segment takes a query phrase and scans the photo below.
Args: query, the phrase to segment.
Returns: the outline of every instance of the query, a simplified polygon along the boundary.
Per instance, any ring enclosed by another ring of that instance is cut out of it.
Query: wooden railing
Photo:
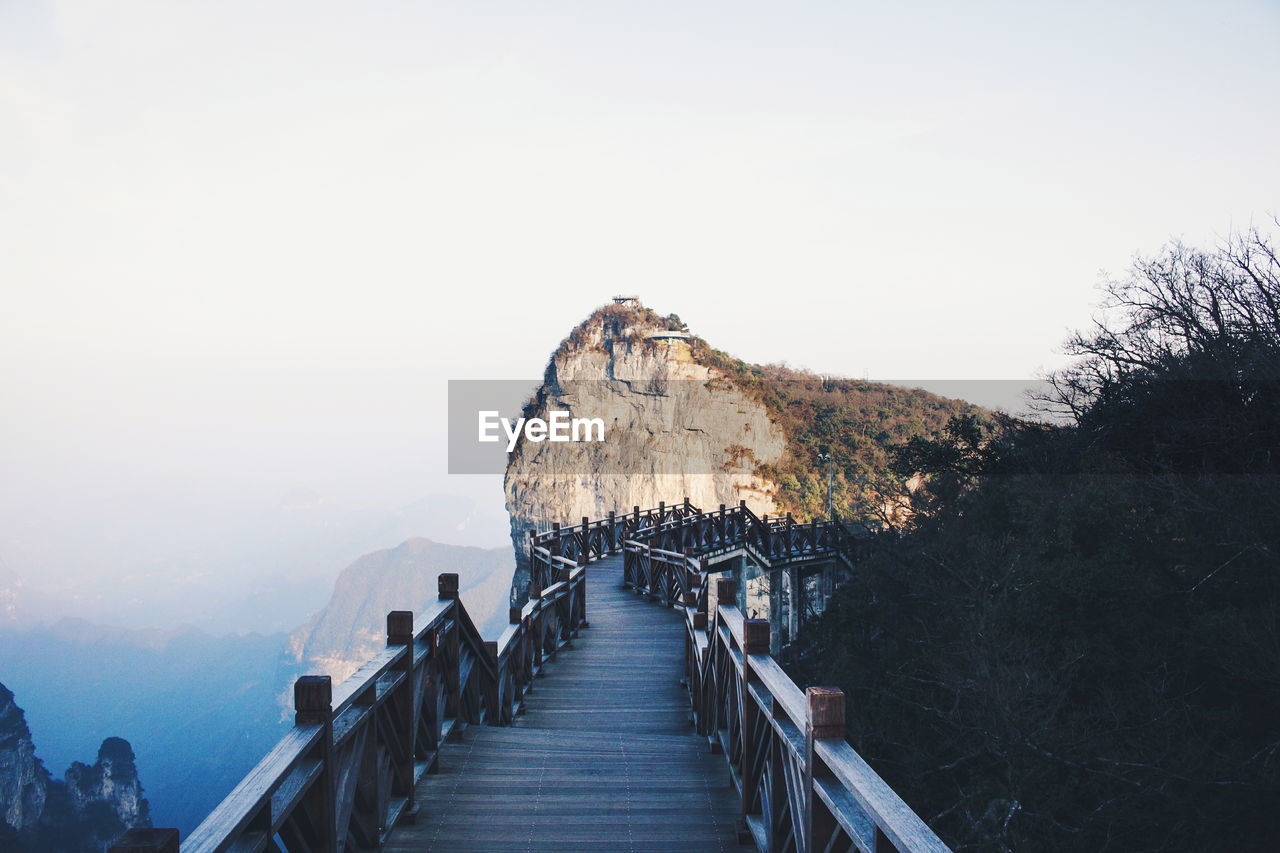
[[[947,853],[948,848],[846,742],[844,694],[837,688],[811,687],[801,691],[770,655],[770,622],[743,618],[736,605],[736,581],[719,579],[715,597],[718,604],[711,613],[691,602],[683,608],[686,618],[686,676],[695,727],[726,760],[739,797],[746,832],[760,851],[862,851],[866,853]]]
[[[553,523],[550,530],[539,532],[531,530],[529,534],[529,555],[531,589],[545,587],[555,576],[560,564],[556,558],[570,559],[576,564],[585,564],[618,551],[623,541],[644,531],[654,530],[665,523],[676,523],[702,514],[686,497],[682,503],[669,505],[660,502],[659,507],[643,510],[638,505],[629,513],[620,514],[611,510],[605,518],[594,521],[584,515],[580,525],[564,525]]]
[[[181,853],[213,853],[286,849],[319,853],[379,848],[397,823],[412,821],[418,809],[414,791],[419,778],[436,769],[442,744],[470,724],[510,725],[543,661],[555,656],[586,625],[585,568],[565,558],[558,560],[554,581],[509,614],[510,624],[497,641],[484,642],[458,598],[458,574],[440,574],[438,600],[419,615],[397,610],[387,615],[387,648],[334,689],[328,676],[303,676],[294,685],[295,723],[279,743],[181,844]],[[139,850],[139,838],[125,837],[114,850]],[[155,843],[172,844],[167,834]]]
[[[705,512],[695,511],[647,525],[635,525],[622,544],[624,555],[624,582],[639,590],[674,604],[681,603],[690,591],[702,597],[706,594],[708,573],[706,563],[708,556],[735,549],[747,550],[757,562],[766,565],[785,565],[804,560],[837,559],[848,569],[874,551],[878,538],[868,530],[856,535],[837,519],[796,523],[790,515],[758,518],[743,502],[737,507],[720,506],[717,511]]]
[[[510,725],[541,666],[587,627],[586,565],[624,548],[624,584],[684,609],[687,682],[694,726],[716,752],[724,754],[741,801],[743,832],[761,851],[943,853],[949,850],[844,740],[844,696],[837,688],[798,688],[770,655],[769,621],[743,618],[736,606],[737,582],[719,578],[712,601],[702,558],[730,547],[748,547],[764,559],[799,560],[807,556],[856,560],[875,546],[834,522],[796,523],[789,518],[757,518],[744,506],[705,513],[684,503],[618,515],[530,535],[530,554],[538,568],[527,604],[509,609],[509,625],[497,641],[484,642],[458,598],[458,575],[440,574],[438,600],[420,614],[397,610],[387,615],[387,648],[335,689],[327,676],[303,676],[294,684],[295,724],[276,746],[180,846],[181,853],[214,853],[287,849],[322,853],[379,848],[397,823],[412,822],[416,814],[415,787],[423,775],[437,769],[442,744],[470,724]],[[173,853],[175,830],[132,831],[112,848],[113,853]]]

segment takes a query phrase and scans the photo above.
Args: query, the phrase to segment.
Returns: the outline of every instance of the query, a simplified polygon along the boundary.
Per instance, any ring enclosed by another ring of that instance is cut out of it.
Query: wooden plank
[[[737,806],[721,756],[712,755],[690,726],[688,696],[680,681],[684,668],[684,610],[654,606],[621,587],[621,555],[593,562],[585,575],[593,625],[543,667],[543,676],[525,699],[525,713],[510,727],[471,727],[463,740],[447,743],[441,751],[440,772],[424,777],[415,791],[420,810],[414,825],[395,828],[384,849],[393,853],[482,850],[745,850],[736,840]]]

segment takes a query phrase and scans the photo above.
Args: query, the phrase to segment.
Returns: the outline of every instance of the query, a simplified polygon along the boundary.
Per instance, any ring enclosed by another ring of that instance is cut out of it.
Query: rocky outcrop
[[[12,692],[0,684],[0,817],[11,827],[18,830],[28,829],[36,825],[43,813],[49,781],[49,774],[35,754],[35,748],[22,710],[16,705]]]
[[[650,311],[626,306],[605,306],[576,328],[552,357],[543,384],[526,410],[526,417],[544,417],[550,411],[567,411],[571,418],[602,418],[607,438],[600,442],[532,442],[522,437],[510,457],[504,484],[517,563],[512,598],[523,599],[528,583],[526,552],[528,530],[638,506],[646,508],[686,497],[702,508],[745,501],[758,513],[776,513],[776,484],[758,474],[759,466],[778,464],[786,451],[786,437],[771,419],[767,408],[721,372],[696,360],[688,338]]]
[[[370,553],[355,561],[338,576],[329,603],[301,628],[290,634],[286,656],[299,673],[328,674],[338,684],[386,646],[386,614],[392,610],[421,610],[438,599],[438,576],[442,571],[459,573],[460,597],[469,614],[482,631],[499,615],[504,625],[512,558],[506,549],[489,549],[441,544],[424,538],[412,538],[394,548]],[[486,636],[497,636],[492,626]]]
[[[101,744],[95,764],[89,765],[74,761],[65,775],[72,811],[80,816],[86,814],[94,804],[102,804],[108,807],[118,820],[128,828],[139,824],[139,819],[149,817],[148,803],[143,797],[133,752],[129,742],[117,737],[109,737]]]
[[[16,705],[12,692],[0,684],[0,814],[3,818],[0,835],[5,850],[26,851],[65,851],[71,853],[102,850],[129,828],[150,826],[150,813],[137,772],[134,753],[128,741],[113,736],[103,741],[93,766],[74,761],[62,781],[52,779],[37,755],[22,709]]]

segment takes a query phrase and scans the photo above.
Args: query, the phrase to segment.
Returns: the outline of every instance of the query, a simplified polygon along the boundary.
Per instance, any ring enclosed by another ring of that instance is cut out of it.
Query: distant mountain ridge
[[[485,636],[495,636],[506,616],[513,561],[506,547],[489,549],[444,544],[423,538],[410,538],[394,548],[377,551],[359,558],[338,576],[329,603],[289,636],[287,657],[298,673],[327,674],[339,683],[385,646],[385,616],[390,610],[420,610],[438,598],[437,576],[443,572],[457,572],[460,577],[460,593],[465,607]]]
[[[16,703],[13,692],[0,683],[0,850],[12,853],[97,853],[129,828],[150,826],[149,804],[144,796],[130,742],[117,737],[107,737],[101,744],[94,765],[73,762],[62,780],[53,779],[39,758],[23,711]]]

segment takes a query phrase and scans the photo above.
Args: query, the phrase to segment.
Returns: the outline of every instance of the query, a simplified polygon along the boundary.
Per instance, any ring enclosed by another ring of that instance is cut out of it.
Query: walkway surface
[[[512,727],[469,726],[462,741],[445,745],[438,774],[426,775],[416,791],[421,811],[415,825],[398,827],[384,849],[390,853],[435,851],[738,851],[751,849],[736,842],[737,802],[722,756],[711,754],[689,724],[687,694],[680,683],[684,661],[684,629],[679,611],[649,602],[621,585],[621,555],[591,564],[587,571],[587,629],[546,668],[526,698],[526,711]]]

